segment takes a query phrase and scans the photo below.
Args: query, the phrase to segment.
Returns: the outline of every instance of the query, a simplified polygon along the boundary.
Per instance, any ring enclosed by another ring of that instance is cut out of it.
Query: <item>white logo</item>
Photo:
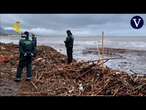
[[[143,18],[142,18],[139,16],[134,16],[131,20],[130,22],[132,27],[135,29],[139,29],[144,25],[144,21]]]
[[[138,22],[136,22],[136,19],[133,19],[134,22],[136,27],[138,27],[141,20],[141,17],[140,19],[139,17]]]

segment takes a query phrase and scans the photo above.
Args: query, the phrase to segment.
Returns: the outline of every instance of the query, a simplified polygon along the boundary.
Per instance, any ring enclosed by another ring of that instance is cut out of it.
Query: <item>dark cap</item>
[[[72,35],[71,31],[69,30],[66,31],[68,35]]]
[[[68,33],[71,33],[71,31],[69,30],[65,31]]]
[[[26,31],[23,33],[27,36],[29,36],[29,33],[30,32]]]

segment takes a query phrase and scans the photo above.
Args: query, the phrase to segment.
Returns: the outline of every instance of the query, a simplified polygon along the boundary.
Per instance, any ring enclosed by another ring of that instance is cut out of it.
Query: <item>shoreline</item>
[[[128,72],[129,73],[133,73],[129,70],[134,70],[136,73],[145,74],[146,70],[145,68],[146,66],[146,56],[145,58],[146,54],[146,50],[130,49],[114,48],[109,48],[105,47],[104,50],[104,57],[107,58],[117,57],[120,59],[113,60],[108,62],[107,65],[109,67],[113,69],[118,69],[122,71]],[[84,49],[82,53],[85,55],[92,55],[101,56],[100,54],[102,49],[100,47],[98,51],[97,48],[87,48],[85,49]]]
[[[106,63],[106,64],[109,68],[118,70],[127,72],[131,74],[134,74],[129,70],[132,70],[136,72],[137,73],[141,74],[145,74],[146,70],[145,68],[146,66],[146,50],[132,49],[116,48],[111,48],[105,47],[104,50],[104,57],[107,58],[117,57],[120,59],[111,60]],[[73,55],[75,60],[79,62],[82,61],[95,60],[99,59],[100,56],[98,51],[97,48],[87,48],[79,50],[74,50]],[[60,47],[62,48],[55,47],[53,44],[52,48],[53,48],[59,52],[64,55],[66,55],[66,51],[64,46],[64,48]],[[5,43],[7,44],[14,45],[12,44],[16,45],[18,44],[10,43]],[[49,45],[45,45],[44,43],[44,46],[50,47]],[[37,45],[40,46],[42,45]],[[4,44],[3,42],[2,44]],[[100,49],[101,51],[101,48]]]
[[[146,53],[146,50],[142,50],[130,49],[118,48],[114,48],[104,47],[104,54],[106,55],[110,54],[108,55],[116,53],[121,53],[121,54],[129,52],[134,53],[139,53],[143,52],[141,53]],[[99,50],[96,49],[98,48],[87,48],[83,50],[83,54],[93,53],[94,54],[98,54],[98,51],[103,51],[102,50],[102,48],[99,48]]]

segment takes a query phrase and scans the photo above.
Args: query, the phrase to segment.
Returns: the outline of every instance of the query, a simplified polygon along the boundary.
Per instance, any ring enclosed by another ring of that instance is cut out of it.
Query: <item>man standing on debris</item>
[[[37,52],[37,39],[35,35],[35,34],[32,33],[32,42],[34,46],[34,58],[36,56]]]
[[[68,64],[72,62],[73,58],[73,54],[72,56],[73,52],[73,48],[74,38],[70,30],[68,30],[66,31],[67,35],[66,40],[64,41],[66,48],[68,60]]]
[[[32,80],[32,58],[34,55],[34,46],[31,40],[29,40],[29,32],[26,31],[22,37],[26,39],[21,39],[19,42],[19,50],[20,54],[19,59],[19,64],[17,70],[16,78],[15,81],[17,82],[21,81],[21,75],[24,67],[26,66],[27,70],[27,79],[25,80],[30,81]]]

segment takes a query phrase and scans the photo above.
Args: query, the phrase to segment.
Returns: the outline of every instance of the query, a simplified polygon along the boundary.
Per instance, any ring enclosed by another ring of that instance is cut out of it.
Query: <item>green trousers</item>
[[[27,57],[21,56],[20,57],[19,64],[17,70],[16,78],[21,78],[22,72],[24,67],[26,67],[27,71],[27,76],[28,78],[32,77],[32,57],[30,56],[25,56]]]
[[[73,48],[71,47],[69,48],[67,48],[67,59],[68,57],[67,62],[68,64],[72,62],[73,58],[73,54],[72,56],[73,52]]]

